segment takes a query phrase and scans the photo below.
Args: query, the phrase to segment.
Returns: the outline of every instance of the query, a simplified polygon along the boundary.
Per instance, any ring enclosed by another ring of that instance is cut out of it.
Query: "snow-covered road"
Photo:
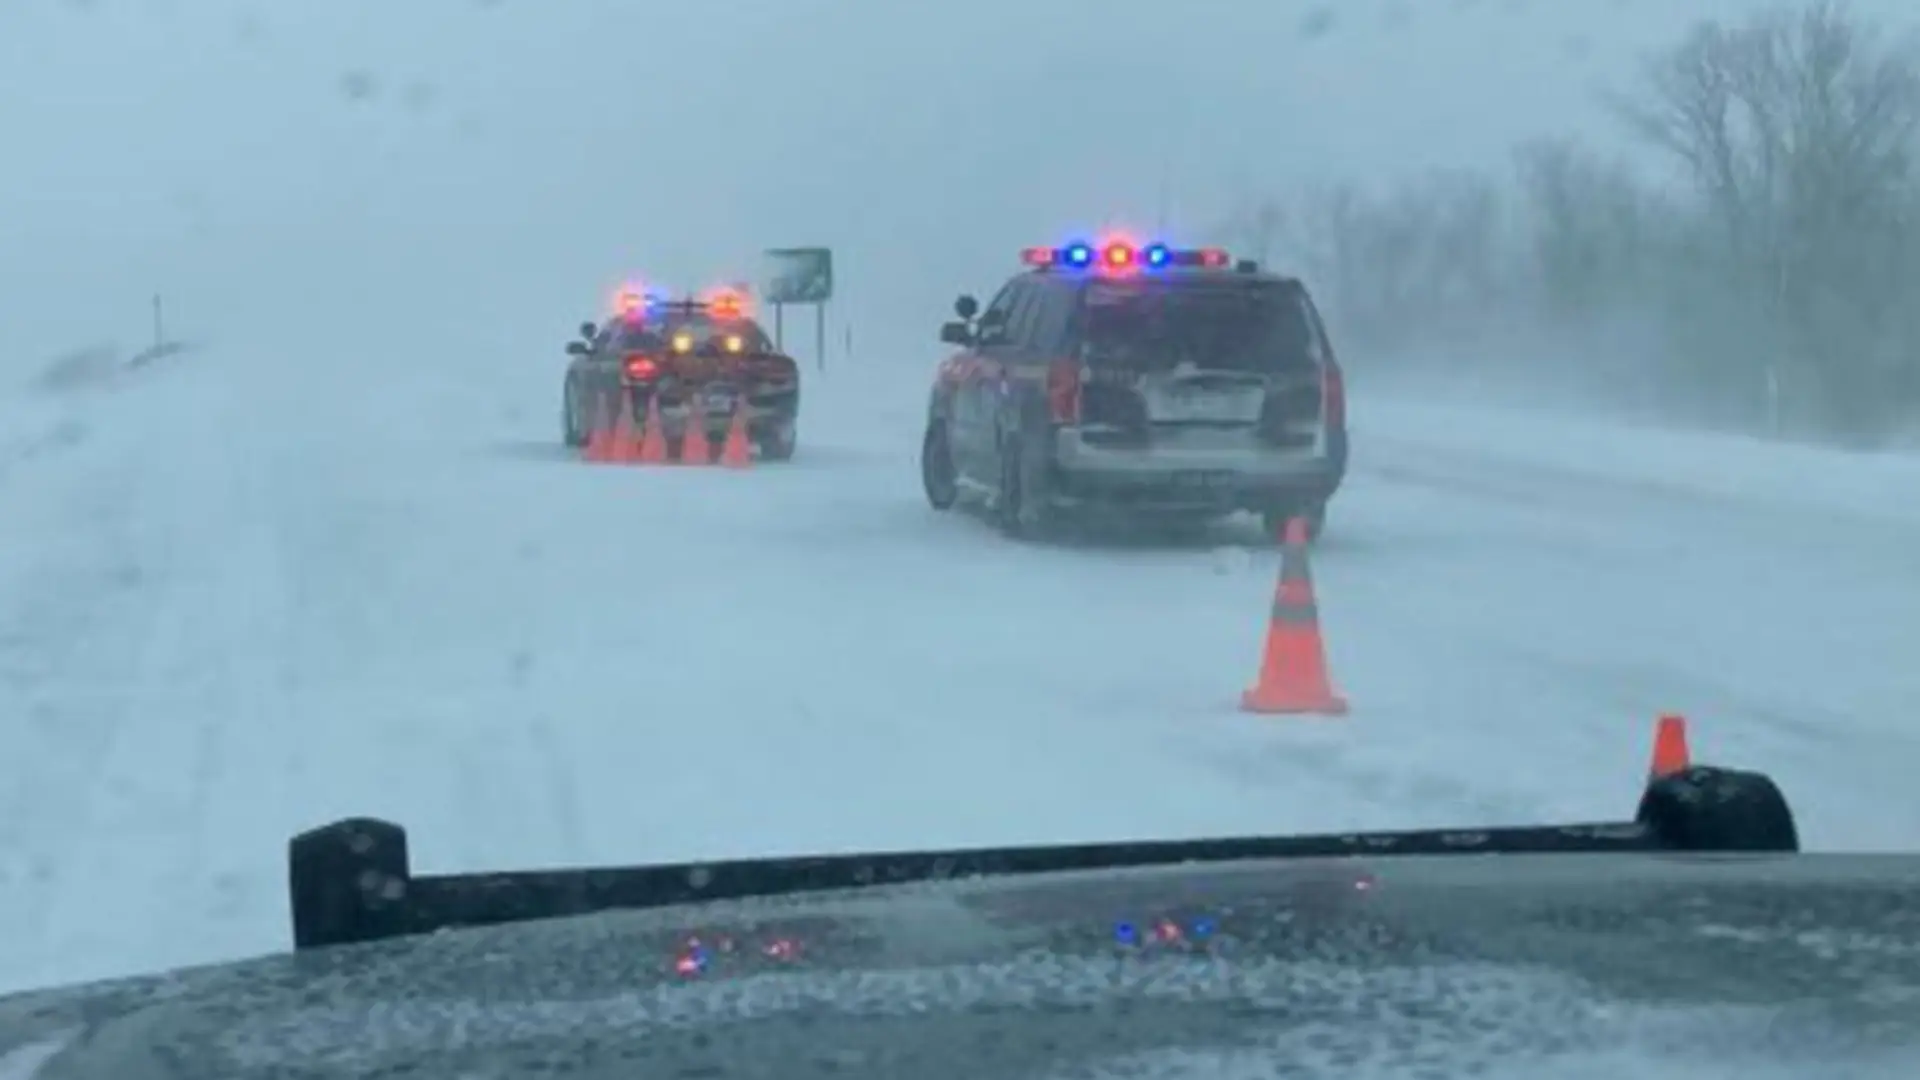
[[[443,870],[938,845],[1606,817],[1632,810],[1656,711],[1688,714],[1698,756],[1773,771],[1797,805],[1810,848],[1920,848],[1920,529],[1920,464],[1416,406],[1356,403],[1356,467],[1315,565],[1334,673],[1356,708],[1343,722],[1248,718],[1233,707],[1254,670],[1275,559],[1224,534],[1212,545],[1021,546],[923,504],[914,467],[924,371],[812,383],[799,461],[749,472],[582,468],[554,449],[556,362],[495,380],[398,365],[287,367],[216,349],[115,380],[0,398],[0,926],[0,991],[260,953],[285,946],[284,841],[294,831],[350,812],[390,816],[411,827],[418,864]]]

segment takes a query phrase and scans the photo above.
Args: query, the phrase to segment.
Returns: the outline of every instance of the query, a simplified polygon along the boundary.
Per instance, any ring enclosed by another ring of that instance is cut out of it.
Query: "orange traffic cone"
[[[749,468],[753,460],[749,435],[748,404],[744,394],[737,402],[720,455],[720,465],[731,468]]]
[[[689,399],[685,428],[682,439],[680,460],[682,464],[693,464],[710,465],[713,456],[711,443],[706,430],[706,419],[698,397]]]
[[[603,396],[595,407],[592,425],[582,456],[584,461],[595,463],[603,463],[610,460],[613,432],[607,401]]]
[[[1345,715],[1349,704],[1331,688],[1307,553],[1308,527],[1305,519],[1296,517],[1286,522],[1282,564],[1272,607],[1263,658],[1256,685],[1241,695],[1242,711],[1267,714],[1296,714]]]
[[[645,415],[644,427],[638,449],[638,462],[645,464],[660,464],[668,461],[669,455],[661,413],[658,394],[656,393],[649,397]]]
[[[1658,718],[1649,777],[1650,782],[1685,771],[1691,764],[1685,717],[1673,714],[1665,714]]]
[[[638,435],[635,425],[631,396],[623,392],[614,426],[608,460],[613,463],[630,464],[636,462],[639,456]]]

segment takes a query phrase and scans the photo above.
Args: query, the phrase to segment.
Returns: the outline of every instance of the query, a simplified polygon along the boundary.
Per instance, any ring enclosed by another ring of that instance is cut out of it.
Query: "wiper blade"
[[[1779,788],[1764,774],[1698,766],[1650,782],[1632,821],[1517,827],[1422,830],[766,858],[641,866],[415,876],[411,871],[406,831],[397,824],[369,818],[345,819],[298,835],[289,843],[289,878],[295,950],[374,941],[451,929],[686,904],[967,878],[1258,860],[1425,855],[1603,854],[1646,852],[1798,852],[1799,840],[1792,812]]]

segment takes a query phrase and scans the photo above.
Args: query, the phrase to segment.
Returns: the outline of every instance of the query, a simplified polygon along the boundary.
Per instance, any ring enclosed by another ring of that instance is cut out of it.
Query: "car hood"
[[[445,933],[0,998],[0,1078],[135,1078],[647,1076],[1300,1076],[1920,1076],[1920,858],[1815,856],[1701,857],[1647,855],[1450,857],[1166,868],[975,880],[616,913]]]

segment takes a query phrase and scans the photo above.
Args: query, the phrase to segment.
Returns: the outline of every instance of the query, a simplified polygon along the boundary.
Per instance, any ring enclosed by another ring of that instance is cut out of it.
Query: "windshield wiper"
[[[406,832],[400,825],[366,817],[342,820],[296,836],[289,844],[289,879],[295,950],[374,941],[440,930],[713,901],[967,878],[1249,860],[1425,855],[1608,854],[1643,852],[1798,852],[1799,840],[1792,812],[1779,788],[1764,774],[1698,766],[1650,781],[1632,821],[1540,826],[1422,830],[766,858],[642,866],[417,876],[411,872]]]

